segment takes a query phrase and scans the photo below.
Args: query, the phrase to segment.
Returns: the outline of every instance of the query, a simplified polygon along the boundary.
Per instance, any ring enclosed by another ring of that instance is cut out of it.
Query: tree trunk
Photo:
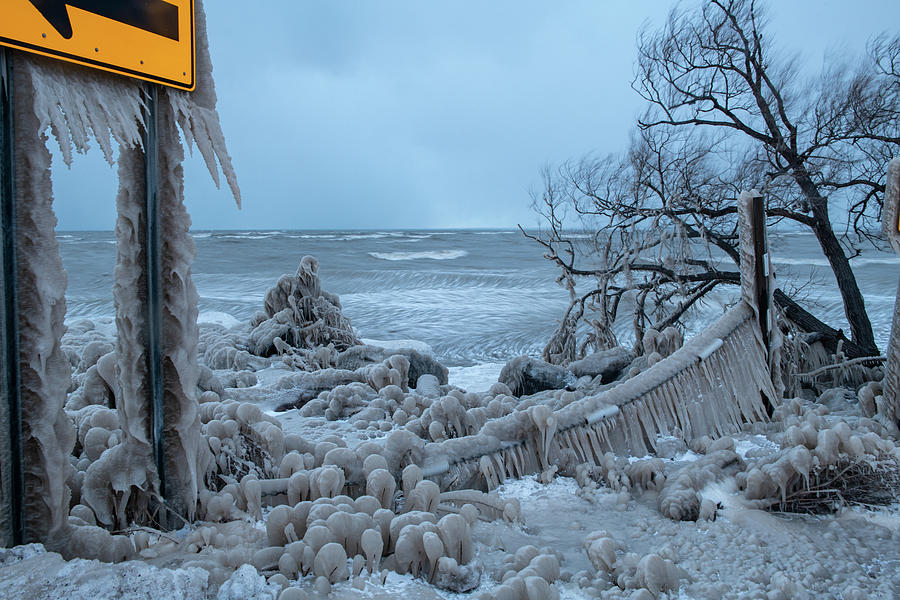
[[[845,315],[850,326],[851,338],[866,354],[874,356],[879,354],[874,338],[872,326],[866,311],[864,300],[849,262],[832,228],[828,213],[827,200],[821,196],[817,187],[803,166],[797,165],[794,169],[794,178],[808,200],[813,219],[812,229],[832,269],[841,294]]]
[[[786,317],[803,332],[821,334],[820,340],[828,351],[833,354],[837,349],[837,342],[843,339],[842,350],[846,357],[851,359],[875,356],[844,336],[842,331],[836,330],[821,321],[792,299],[780,289],[775,289],[774,294],[774,301],[784,312]]]
[[[869,355],[879,354],[874,338],[872,326],[866,311],[864,300],[849,262],[832,228],[824,199],[818,198],[811,205],[815,223],[813,231],[834,273],[842,298],[846,317],[850,325],[851,339]]]

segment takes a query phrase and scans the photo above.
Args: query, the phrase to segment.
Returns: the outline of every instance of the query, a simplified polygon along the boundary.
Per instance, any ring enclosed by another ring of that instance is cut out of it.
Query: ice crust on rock
[[[555,365],[527,356],[520,356],[507,363],[502,369],[498,381],[508,386],[514,396],[526,396],[547,390],[553,390],[562,389],[575,384],[575,376],[565,368]]]
[[[622,347],[618,346],[610,349],[597,352],[587,356],[580,360],[571,362],[566,367],[577,378],[588,376],[593,378],[599,376],[604,384],[617,378],[622,371],[634,361],[635,357],[633,353]]]
[[[431,375],[437,378],[440,385],[447,385],[449,370],[439,363],[430,352],[423,351],[423,349],[400,344],[396,347],[384,348],[376,345],[369,344],[365,345],[355,345],[340,353],[335,360],[335,366],[341,369],[356,370],[364,366],[381,362],[392,356],[403,355],[409,362],[408,378],[411,385],[416,386],[420,378],[424,375]]]

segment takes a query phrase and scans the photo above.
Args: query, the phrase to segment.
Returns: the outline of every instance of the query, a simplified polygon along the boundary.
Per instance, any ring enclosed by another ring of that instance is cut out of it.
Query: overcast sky
[[[636,34],[644,20],[661,25],[672,3],[657,0],[470,1],[370,0],[268,0],[256,4],[235,0],[206,0],[210,42],[222,124],[243,192],[244,208],[239,211],[225,189],[217,192],[198,155],[186,162],[186,194],[195,229],[420,228],[507,227],[537,223],[529,208],[529,189],[539,184],[540,167],[591,152],[602,154],[623,150],[641,103],[631,88]],[[771,3],[772,34],[789,51],[801,52],[813,71],[820,67],[825,53],[859,53],[871,35],[900,25],[900,4],[895,0],[792,1]],[[53,174],[59,229],[112,229],[115,219],[115,171],[106,165],[97,151],[78,158],[70,172],[56,159]]]

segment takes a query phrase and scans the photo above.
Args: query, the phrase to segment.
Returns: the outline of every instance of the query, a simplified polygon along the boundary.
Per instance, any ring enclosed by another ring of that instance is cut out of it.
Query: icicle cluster
[[[220,184],[218,171],[220,166],[238,207],[241,207],[241,193],[234,170],[216,109],[217,101],[208,41],[206,16],[202,0],[196,0],[195,8],[196,62],[196,74],[197,84],[194,92],[186,92],[167,88],[166,93],[189,150],[195,142],[215,184],[218,188]]]
[[[253,475],[246,475],[239,485],[230,484],[216,495],[209,495],[206,503],[207,519],[234,520],[245,514],[257,519],[262,518],[260,507],[266,497],[276,504],[267,514],[265,524],[268,546],[250,554],[238,548],[226,549],[232,545],[212,527],[199,528],[187,541],[201,551],[208,546],[225,547],[223,561],[234,566],[249,562],[261,572],[283,576],[282,585],[303,576],[315,576],[317,589],[327,592],[332,584],[360,576],[364,569],[371,575],[385,568],[417,576],[446,589],[463,592],[478,586],[483,568],[474,559],[471,528],[479,517],[479,509],[467,503],[458,511],[451,505],[441,505],[439,490],[433,482],[423,479],[417,467],[411,466],[404,470],[402,494],[395,497],[394,477],[384,468],[385,460],[370,460],[379,454],[371,453],[361,468],[353,451],[336,446],[324,455],[326,465],[309,471],[301,468],[310,464],[290,457],[299,455],[295,451],[285,454],[280,473],[289,476],[285,495],[279,479],[260,480]],[[358,490],[358,486],[344,479],[359,468],[367,480],[365,493],[354,498],[340,492]],[[339,451],[352,455],[349,460],[339,457],[334,460],[345,467],[327,465]],[[217,550],[207,551],[210,561]],[[494,504],[497,500],[487,499],[486,506]]]
[[[892,442],[883,438],[873,431],[855,430],[846,422],[841,420],[829,425],[825,418],[815,411],[802,412],[798,409],[799,414],[788,417],[785,421],[787,428],[782,437],[782,450],[749,465],[747,471],[738,475],[737,482],[748,500],[758,507],[793,512],[830,512],[842,506],[856,502],[867,504],[890,504],[900,492],[900,465]]]
[[[496,487],[504,478],[545,471],[552,464],[572,467],[584,463],[600,465],[607,451],[643,456],[654,450],[657,436],[678,430],[688,440],[706,435],[717,437],[739,429],[743,423],[768,420],[763,396],[772,401],[777,397],[768,374],[765,355],[756,330],[753,311],[741,302],[718,322],[681,348],[637,376],[595,395],[584,397],[576,392],[559,392],[555,411],[550,406],[522,404],[508,416],[487,421],[477,434],[430,444],[425,448],[426,464],[445,465],[434,473],[442,485]]]
[[[496,579],[502,583],[488,593],[483,593],[478,596],[478,600],[516,600],[520,598],[531,600],[558,600],[560,596],[559,590],[552,584],[560,578],[560,563],[563,556],[550,547],[539,549],[532,545],[523,545],[514,554],[508,555],[495,574]]]

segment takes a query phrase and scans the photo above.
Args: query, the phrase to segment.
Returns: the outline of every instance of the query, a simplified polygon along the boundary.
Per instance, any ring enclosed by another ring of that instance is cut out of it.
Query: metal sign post
[[[161,256],[159,222],[158,181],[159,160],[158,151],[158,86],[151,84],[146,89],[145,97],[143,146],[144,150],[145,182],[145,239],[147,295],[145,308],[146,312],[148,372],[150,381],[150,430],[155,464],[158,472],[161,497],[167,499],[165,442],[164,437],[164,389],[162,375],[162,290],[160,264]]]
[[[0,195],[0,246],[2,253],[3,300],[0,304],[0,396],[0,545],[20,544],[33,534],[38,540],[47,527],[32,529],[31,519],[48,520],[31,509],[32,478],[23,478],[32,471],[31,444],[32,418],[42,418],[40,411],[31,410],[30,388],[20,390],[22,378],[31,374],[18,365],[30,365],[21,355],[31,347],[19,341],[31,331],[17,305],[43,301],[43,297],[22,297],[34,291],[23,281],[17,294],[17,269],[26,274],[32,254],[22,254],[16,264],[16,176],[13,152],[12,55],[19,50],[151,82],[143,93],[143,126],[144,196],[137,225],[140,240],[119,241],[131,255],[136,255],[146,289],[135,289],[128,308],[144,320],[143,348],[128,348],[136,355],[144,355],[147,369],[137,368],[141,396],[134,405],[142,431],[133,434],[150,441],[159,483],[158,495],[172,513],[186,513],[185,489],[191,491],[179,469],[190,454],[166,426],[166,401],[173,421],[179,419],[179,402],[190,407],[190,390],[176,372],[181,358],[174,356],[185,343],[183,327],[164,327],[163,263],[184,258],[164,253],[161,240],[172,238],[171,226],[162,234],[161,202],[167,217],[182,207],[179,187],[171,191],[167,178],[181,176],[174,165],[182,159],[181,153],[173,151],[175,120],[166,101],[159,107],[161,85],[192,92],[196,85],[195,0],[0,0],[3,6],[0,17]],[[36,208],[52,216],[50,197],[41,193],[38,198],[29,184],[49,185],[49,154],[40,155],[47,162],[21,170],[29,162],[20,160],[19,185],[23,204],[17,210]],[[39,122],[25,111],[15,123],[23,144],[30,141],[22,122],[34,127],[37,144]],[[54,448],[53,461],[68,460],[69,448]],[[52,391],[54,402],[65,398],[65,386]],[[64,499],[49,512],[65,516]],[[46,68],[41,63],[23,60],[25,68]],[[158,522],[165,527],[172,518],[161,512]],[[122,93],[134,93],[136,86],[124,84]],[[28,105],[28,95],[19,95],[19,105]],[[167,391],[163,377],[175,382]],[[128,149],[135,161],[137,148]],[[55,305],[52,298],[43,307]],[[28,401],[23,414],[23,397]]]
[[[0,439],[6,441],[0,449],[0,515],[1,534],[9,546],[23,543],[24,536],[22,451],[21,442],[21,399],[19,387],[19,365],[16,279],[15,210],[15,165],[14,152],[12,52],[0,47],[0,202],[0,247],[2,251],[2,282],[3,296],[0,308],[0,327],[2,331],[2,359],[0,365],[2,371],[0,413],[3,429]]]

